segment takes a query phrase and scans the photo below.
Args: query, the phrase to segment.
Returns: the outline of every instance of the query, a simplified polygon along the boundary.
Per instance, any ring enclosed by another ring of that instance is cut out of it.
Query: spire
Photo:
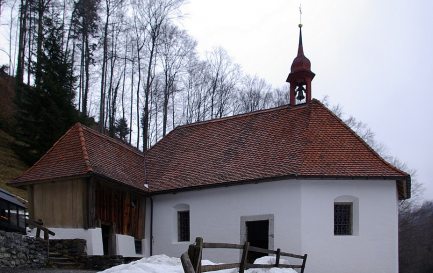
[[[298,55],[296,56],[304,56],[302,38],[302,27],[303,25],[301,23],[298,25],[300,30],[299,33],[299,38],[298,51]]]
[[[295,106],[293,105],[304,103],[309,103],[311,100],[311,82],[315,75],[311,70],[311,62],[304,54],[302,36],[302,26],[301,22],[298,26],[299,26],[299,36],[298,53],[296,57],[293,61],[291,67],[291,71],[286,81],[290,83],[290,105]],[[300,12],[302,14],[301,9]]]

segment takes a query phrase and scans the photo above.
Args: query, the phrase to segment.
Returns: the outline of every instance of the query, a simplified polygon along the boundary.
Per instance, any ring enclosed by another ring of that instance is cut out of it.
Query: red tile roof
[[[144,159],[143,154],[135,149],[109,137],[99,133],[87,127],[77,123],[62,136],[44,156],[29,169],[19,177],[10,182],[13,185],[18,185],[69,177],[84,176],[94,174],[100,175],[142,190],[146,190],[144,187]]]
[[[316,99],[309,104],[292,107],[287,106],[188,125],[179,126],[149,150],[146,156],[147,178],[152,192],[161,192],[189,188],[237,183],[246,183],[259,180],[278,178],[337,178],[396,179],[403,183],[411,177],[385,161],[336,116]]]
[[[385,161],[337,117],[317,100],[313,100],[309,104],[290,107],[286,106],[177,127],[148,151],[145,156],[133,148],[79,124],[74,125],[32,168],[10,183],[18,185],[59,178],[95,174],[107,177],[145,191],[144,182],[148,183],[151,192],[157,193],[184,190],[192,188],[255,182],[283,178],[311,178],[390,179],[397,180],[400,197],[409,197],[410,176]]]

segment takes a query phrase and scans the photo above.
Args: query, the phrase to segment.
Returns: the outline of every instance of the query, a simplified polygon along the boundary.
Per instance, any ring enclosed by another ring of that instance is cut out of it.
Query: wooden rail
[[[49,235],[55,236],[54,235],[56,234],[54,232],[43,226],[43,224],[42,220],[37,220],[37,221],[30,219],[26,219],[27,225],[31,227],[35,227],[36,229],[36,238],[40,238],[41,229],[44,233],[44,240],[49,240]]]
[[[191,244],[186,252],[181,255],[181,261],[185,273],[200,273],[235,268],[239,268],[239,273],[244,273],[245,270],[251,268],[271,268],[275,267],[284,268],[300,269],[300,273],[304,273],[307,258],[307,254],[303,255],[298,255],[281,251],[280,249],[274,250],[265,249],[252,246],[250,246],[248,241],[241,245],[237,244],[219,243],[204,243],[202,238],[196,237],[195,244]],[[202,254],[203,248],[236,249],[242,250],[242,256],[239,263],[233,263],[213,265],[201,265]],[[248,252],[259,252],[259,253],[275,255],[276,259],[275,264],[253,264],[247,263]],[[280,264],[281,255],[282,256],[303,260],[301,264]]]

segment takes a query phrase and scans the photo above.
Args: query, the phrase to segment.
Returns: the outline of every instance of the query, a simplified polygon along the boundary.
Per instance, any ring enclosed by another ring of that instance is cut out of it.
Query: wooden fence
[[[271,268],[275,267],[284,268],[300,269],[300,273],[303,273],[306,264],[307,254],[303,255],[299,255],[283,252],[279,249],[275,250],[271,250],[250,246],[248,241],[243,245],[223,243],[205,243],[201,237],[197,237],[195,243],[190,245],[187,252],[183,253],[181,256],[182,265],[185,273],[199,273],[213,271],[236,268],[239,268],[239,273],[244,273],[245,270],[251,268]],[[242,254],[240,262],[236,263],[212,265],[201,265],[202,255],[203,248],[232,249],[237,249],[242,250]],[[248,254],[250,252],[256,252],[271,255],[275,255],[275,264],[251,264],[247,262]],[[290,264],[281,264],[280,261],[281,256],[293,258],[302,260],[301,264],[294,265]]]
[[[45,227],[44,226],[42,220],[39,219],[39,220],[26,219],[27,224],[29,227],[33,227],[36,228],[36,238],[40,238],[40,234],[42,230],[44,233],[44,240],[49,240],[49,235],[55,236],[54,235],[56,234],[54,232]]]

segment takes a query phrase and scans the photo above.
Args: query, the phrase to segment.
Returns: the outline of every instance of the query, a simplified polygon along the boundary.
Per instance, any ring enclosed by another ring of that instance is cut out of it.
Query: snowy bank
[[[165,255],[154,255],[156,256],[147,257],[130,263],[116,266],[101,272],[106,273],[184,273],[181,263],[180,259],[178,258],[169,257]],[[249,269],[244,272],[251,273],[297,273],[292,269],[272,268],[270,269]],[[275,264],[275,257],[261,257],[254,262],[257,264]],[[214,271],[220,273],[237,273],[239,269],[229,269],[227,270]],[[203,260],[202,263],[204,265],[214,265],[215,263],[207,260]],[[282,259],[280,261],[281,264],[287,264],[288,262]]]

